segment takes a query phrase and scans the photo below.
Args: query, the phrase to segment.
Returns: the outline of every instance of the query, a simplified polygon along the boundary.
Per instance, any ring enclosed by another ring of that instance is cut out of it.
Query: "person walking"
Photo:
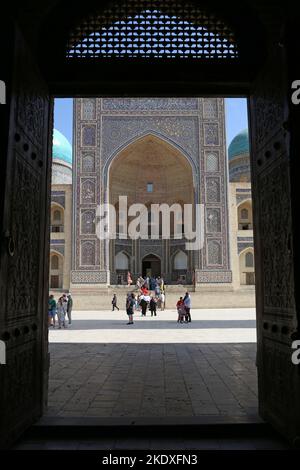
[[[156,285],[156,281],[154,277],[152,275],[149,281],[150,285],[149,288],[151,291],[155,291]]]
[[[126,324],[129,325],[133,324],[133,316],[134,312],[133,310],[135,302],[135,297],[134,293],[132,293],[127,296],[126,307],[126,311],[128,316],[129,322]]]
[[[115,307],[119,312],[119,307],[117,305],[117,298],[116,294],[113,294],[112,303],[112,311],[114,311]]]
[[[57,307],[56,302],[54,298],[54,295],[51,294],[49,297],[48,306],[48,326],[53,326],[54,329],[55,327],[55,323],[56,309]]]
[[[189,292],[186,292],[185,296],[183,300],[186,313],[186,320],[187,322],[191,322],[191,315],[190,311],[191,307],[191,298]]]
[[[165,296],[164,292],[161,292],[160,297],[160,301],[161,311],[164,311],[165,307]]]
[[[156,299],[153,297],[151,297],[150,302],[150,306],[151,316],[156,316],[156,306],[157,308]]]
[[[159,285],[157,281],[156,282],[155,290],[155,294],[158,298],[160,296],[161,290]]]
[[[142,310],[142,314],[140,315],[145,316],[146,316],[147,309],[148,303],[146,299],[146,297],[147,297],[149,296],[141,295],[140,300],[140,305]]]
[[[57,312],[59,328],[60,330],[62,326],[65,328],[66,328],[65,318],[67,311],[67,298],[65,294],[63,294],[59,299],[57,303]]]
[[[72,322],[72,313],[73,303],[73,299],[71,295],[71,293],[69,293],[67,299],[67,312],[68,322],[70,326]]]
[[[128,286],[130,287],[133,281],[132,280],[131,274],[128,270],[127,277],[127,286]]]

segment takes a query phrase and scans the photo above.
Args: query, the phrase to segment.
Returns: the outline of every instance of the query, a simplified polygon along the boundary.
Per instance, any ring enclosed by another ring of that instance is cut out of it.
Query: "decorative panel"
[[[207,177],[206,180],[206,202],[210,203],[211,202],[220,202],[221,195],[220,194],[220,179],[217,177]]]
[[[207,284],[214,283],[231,283],[232,281],[232,272],[230,271],[213,271],[215,270],[203,271],[197,270],[196,273],[196,282],[199,283],[203,283]]]
[[[50,249],[51,250],[52,250],[56,251],[62,255],[64,256],[65,252],[65,248],[64,244],[53,244],[51,240]]]
[[[82,210],[81,215],[81,233],[84,234],[95,234],[95,210]]]
[[[96,140],[96,126],[83,126],[82,131],[82,145],[85,146],[95,146]]]
[[[84,203],[95,203],[96,192],[95,191],[95,179],[90,179],[82,178],[81,181],[81,202]]]
[[[84,266],[91,266],[95,265],[95,240],[90,240],[86,241],[82,241],[81,244],[81,265]]]
[[[219,208],[214,209],[212,208],[208,208],[206,214],[207,214],[206,221],[206,229],[208,233],[222,232],[221,231],[221,212]]]
[[[207,244],[207,264],[210,265],[222,265],[222,244],[221,240],[212,240],[208,239]]]
[[[103,116],[102,121],[102,133],[103,137],[102,148],[102,161],[106,161],[126,144],[141,136],[152,133],[157,136],[163,138],[168,142],[176,145],[194,160],[195,164],[198,164],[199,158],[199,140],[198,136],[199,130],[199,121],[197,116],[181,116],[179,120],[176,116],[165,117],[157,116],[135,116],[130,114],[127,116]]]
[[[9,53],[3,55],[1,65],[3,70],[9,70],[7,86],[10,91],[7,104],[7,110],[1,113],[1,130],[3,138],[1,142],[2,179],[1,198],[1,252],[0,275],[1,308],[0,323],[0,338],[5,341],[7,365],[0,365],[0,448],[10,448],[24,431],[42,416],[47,397],[48,375],[48,323],[47,314],[49,245],[50,169],[50,130],[52,126],[52,108],[47,87],[40,75],[36,64],[16,24],[9,20],[5,31],[9,32],[9,39],[5,45]]]
[[[239,254],[246,249],[251,247],[252,248],[254,247],[253,240],[252,242],[246,241],[244,242],[238,242],[237,246],[238,248],[238,254]]]
[[[83,101],[82,106],[82,119],[85,120],[94,120],[96,117],[96,99],[87,98],[82,100]]]
[[[262,218],[261,231],[261,242],[263,249],[263,276],[264,300],[264,306],[283,309],[294,307],[293,286],[293,261],[289,247],[291,220],[289,194],[286,189],[288,185],[288,171],[286,163],[282,162],[282,164],[260,177],[260,217]]]
[[[205,160],[206,172],[215,172],[219,171],[219,153],[217,152],[208,151],[210,152],[205,152]]]
[[[135,111],[144,112],[148,113],[152,111],[159,113],[166,111],[194,111],[198,110],[198,98],[142,98],[138,99],[134,98],[102,98],[102,109],[105,111],[115,111],[119,112],[128,111],[126,112]]]
[[[65,207],[65,191],[51,191],[51,202],[60,204],[64,209]]]
[[[217,98],[204,98],[203,101],[203,115],[204,119],[217,119],[218,117],[218,102]]]
[[[83,271],[77,270],[79,271],[74,271],[71,273],[71,277],[72,283],[77,284],[75,283],[82,284],[96,284],[94,283],[105,284],[107,281],[107,275],[106,271]]]
[[[239,55],[234,33],[226,22],[210,11],[199,8],[194,3],[181,0],[118,0],[100,12],[87,17],[73,29],[69,33],[66,56],[72,58],[129,57],[158,58],[194,58],[207,60],[212,59],[236,59]]]
[[[94,155],[89,153],[87,154],[83,153],[81,162],[82,162],[81,166],[82,172],[90,173],[95,172],[95,157]]]
[[[203,124],[204,130],[204,145],[208,146],[219,145],[219,127],[217,123],[205,123]]]

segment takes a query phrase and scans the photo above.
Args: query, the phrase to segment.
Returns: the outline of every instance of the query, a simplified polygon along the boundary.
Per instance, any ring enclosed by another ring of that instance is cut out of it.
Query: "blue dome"
[[[70,165],[72,165],[72,148],[69,142],[63,134],[58,131],[59,130],[54,129],[53,138],[53,147],[52,154],[53,160],[61,160],[69,164]]]
[[[234,137],[230,144],[228,148],[228,154],[229,160],[233,159],[236,156],[241,155],[247,153],[249,154],[249,142],[248,129],[245,129],[242,131]]]

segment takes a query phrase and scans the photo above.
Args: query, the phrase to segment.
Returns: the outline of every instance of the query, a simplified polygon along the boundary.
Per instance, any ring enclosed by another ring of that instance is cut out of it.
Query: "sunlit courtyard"
[[[177,314],[175,310],[158,311],[157,317],[151,317],[149,312],[146,317],[141,317],[139,312],[134,313],[134,325],[127,325],[127,317],[124,311],[81,311],[74,312],[72,324],[65,329],[50,328],[49,333],[51,360],[48,409],[47,416],[66,417],[188,417],[219,416],[253,418],[257,417],[257,382],[255,361],[256,347],[255,310],[250,309],[192,310],[192,323],[177,323]]]

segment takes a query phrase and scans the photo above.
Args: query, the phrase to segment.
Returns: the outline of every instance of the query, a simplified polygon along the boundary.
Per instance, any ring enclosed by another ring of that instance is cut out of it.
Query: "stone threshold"
[[[80,417],[76,418],[50,417],[43,417],[26,432],[26,438],[42,438],[44,439],[64,437],[72,438],[82,436],[89,438],[120,437],[147,437],[159,436],[163,437],[184,436],[204,438],[213,437],[263,437],[277,435],[273,429],[258,416],[224,416],[204,415],[200,417],[163,417],[143,418],[145,417],[129,418],[124,417],[116,418],[90,418]]]

